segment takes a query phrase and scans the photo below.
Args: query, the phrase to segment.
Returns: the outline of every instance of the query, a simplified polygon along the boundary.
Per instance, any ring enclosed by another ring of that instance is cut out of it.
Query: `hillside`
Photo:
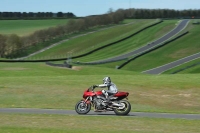
[[[181,58],[183,58],[192,54],[194,54],[200,51],[200,46],[198,42],[199,38],[198,37],[198,33],[200,32],[200,28],[199,25],[192,25],[193,21],[191,21],[187,27],[183,32],[187,30],[189,31],[189,34],[186,35],[169,44],[168,45],[154,51],[135,60],[130,63],[123,68],[121,69],[135,71],[140,72],[159,66],[177,60]],[[110,63],[101,65],[99,66],[106,67],[114,68],[119,65],[123,63],[123,61],[118,61],[120,62]],[[196,66],[196,68],[193,72],[199,72],[198,70],[199,66]],[[104,54],[100,54],[96,56],[99,58]],[[86,60],[84,61],[89,61],[90,59]],[[93,57],[95,56],[91,56],[89,57]],[[156,28],[154,27],[153,27],[154,29]],[[115,50],[114,47],[113,50]]]
[[[156,20],[127,20],[123,22],[128,24],[125,25],[121,25],[103,29],[104,30],[99,30],[99,29],[95,32],[90,32],[75,38],[69,38],[69,40],[60,44],[59,45],[31,57],[28,59],[42,59],[63,58],[70,57],[75,55],[79,55],[85,53],[94,49],[105,45],[109,43],[114,42],[132,34],[145,27],[151,24],[156,22]],[[192,20],[184,31],[189,31],[189,34],[163,47],[141,57],[133,61],[124,67],[122,68],[125,70],[140,72],[162,65],[195,53],[196,52],[200,51],[200,47],[198,43],[198,34],[200,30],[199,25],[195,25],[191,24],[196,20]],[[162,36],[174,28],[177,24],[179,20],[165,20],[159,24],[147,29],[136,35],[132,37],[114,45],[107,47],[96,52],[92,54],[81,58],[73,59],[73,62],[86,62],[100,60],[119,55],[119,54],[126,53],[149,43],[158,38]],[[122,63],[125,61],[116,62],[99,65],[97,66],[104,67],[114,68]]]
[[[98,51],[87,57],[85,57],[77,59],[78,60],[81,62],[88,62],[103,59],[120,55],[128,53],[138,49],[139,48],[140,48],[147,45],[156,39],[161,37],[174,28],[177,21],[171,20],[173,21],[165,21],[163,22],[146,29],[143,31],[123,41],[111,46],[105,48],[105,49]]]
[[[32,59],[37,58],[47,58],[45,59],[54,58],[65,57],[69,55],[70,54],[71,56],[75,55],[79,55],[85,53],[94,49],[95,48],[100,47],[112,42],[116,41],[125,37],[143,28],[144,27],[156,22],[157,22],[157,20],[151,19],[149,20],[133,20],[129,21],[125,20],[123,23],[127,24],[125,25],[120,25],[106,28],[102,29],[97,29],[96,33],[95,31],[91,32],[78,35],[80,37],[72,38],[74,37],[70,38],[69,39],[67,42],[62,43],[57,46],[43,52],[32,57],[30,58]]]

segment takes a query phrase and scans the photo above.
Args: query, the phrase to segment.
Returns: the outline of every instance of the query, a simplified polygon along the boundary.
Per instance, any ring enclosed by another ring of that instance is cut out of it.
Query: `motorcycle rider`
[[[117,93],[118,90],[116,86],[112,81],[111,83],[111,78],[109,77],[105,77],[103,80],[103,84],[98,85],[94,85],[94,87],[97,87],[102,88],[108,87],[108,90],[104,90],[103,88],[102,93],[105,95],[106,98],[106,102],[108,103],[112,103],[110,101],[109,95],[113,95],[113,94]]]

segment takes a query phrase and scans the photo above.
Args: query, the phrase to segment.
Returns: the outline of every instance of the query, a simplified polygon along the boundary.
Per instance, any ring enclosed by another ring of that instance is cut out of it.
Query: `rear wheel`
[[[131,108],[131,104],[127,101],[125,100],[121,100],[120,102],[123,106],[123,108],[118,108],[114,109],[115,114],[118,115],[126,115],[130,112]]]
[[[75,106],[75,111],[79,114],[87,114],[91,109],[91,104],[88,104],[81,100],[82,101],[77,102],[77,104]]]

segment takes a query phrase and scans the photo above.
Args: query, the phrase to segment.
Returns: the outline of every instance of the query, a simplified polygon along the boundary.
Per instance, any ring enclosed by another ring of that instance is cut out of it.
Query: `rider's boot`
[[[105,102],[109,104],[113,103],[111,102],[109,97],[106,97],[106,101]]]

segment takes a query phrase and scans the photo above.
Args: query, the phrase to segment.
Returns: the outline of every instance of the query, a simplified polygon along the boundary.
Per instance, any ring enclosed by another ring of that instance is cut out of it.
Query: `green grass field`
[[[68,20],[66,19],[56,19],[52,20],[0,20],[0,34],[16,34],[20,36],[23,36],[28,35],[34,32],[35,31],[48,28],[50,27],[54,27],[60,25],[66,24]]]

